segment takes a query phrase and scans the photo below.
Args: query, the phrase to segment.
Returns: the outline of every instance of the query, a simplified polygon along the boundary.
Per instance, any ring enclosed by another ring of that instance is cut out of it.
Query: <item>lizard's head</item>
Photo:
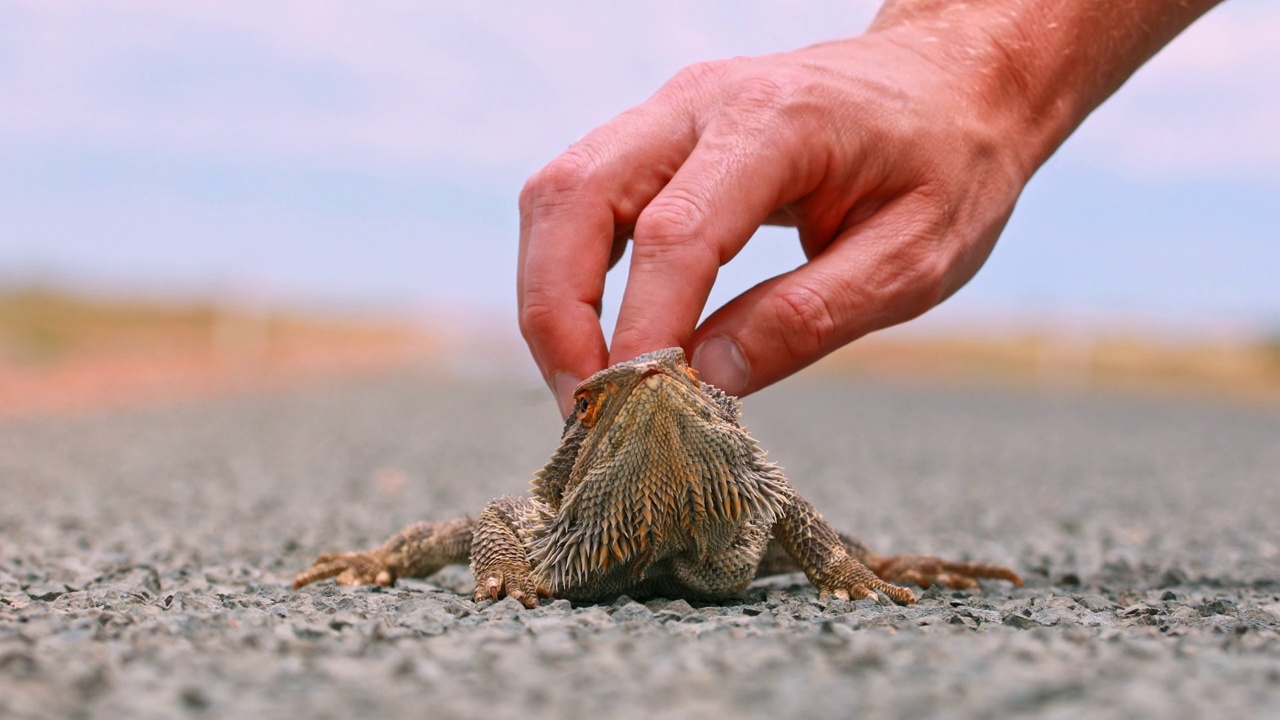
[[[595,429],[602,425],[604,434],[615,425],[625,427],[650,415],[676,410],[710,409],[714,402],[699,380],[695,371],[688,365],[681,348],[670,348],[641,355],[633,360],[620,363],[594,374],[576,387],[572,415],[588,431],[587,436],[596,435]]]
[[[597,372],[576,387],[572,414],[567,419],[561,445],[549,464],[533,479],[534,492],[554,507],[558,507],[564,495],[588,478],[617,475],[620,482],[631,485],[643,479],[640,474],[644,466],[672,466],[670,454],[685,447],[722,447],[726,434],[746,436],[738,424],[739,402],[718,389],[700,381],[680,348],[670,348],[648,353]],[[704,441],[706,434],[720,437]]]

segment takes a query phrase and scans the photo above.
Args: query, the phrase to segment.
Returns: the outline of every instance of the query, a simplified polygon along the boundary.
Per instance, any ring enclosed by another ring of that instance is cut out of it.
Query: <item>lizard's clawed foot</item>
[[[531,568],[527,565],[508,563],[495,563],[475,572],[476,588],[473,598],[477,603],[486,600],[497,600],[504,596],[508,596],[520,602],[527,608],[533,608],[539,606],[539,597],[550,597],[550,592],[537,584],[532,576]]]
[[[343,585],[354,585],[375,584],[388,587],[396,581],[396,574],[388,565],[381,550],[372,551],[324,554],[318,557],[311,568],[297,575],[293,583],[293,588],[297,589],[308,584],[332,577],[336,578],[336,582]]]
[[[936,583],[955,589],[977,588],[979,578],[1007,580],[1018,586],[1023,585],[1020,578],[1010,567],[951,561],[936,557],[903,554],[886,557],[875,564],[876,574],[888,581],[911,583],[927,588]]]
[[[901,604],[914,604],[916,600],[911,590],[887,583],[859,561],[851,557],[846,557],[841,563],[832,569],[818,586],[820,598],[832,597],[857,600],[875,596],[877,591],[883,593],[895,602]]]

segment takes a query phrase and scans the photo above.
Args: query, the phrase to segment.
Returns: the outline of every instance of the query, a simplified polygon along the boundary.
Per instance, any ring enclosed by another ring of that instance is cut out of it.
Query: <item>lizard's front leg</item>
[[[795,494],[792,502],[784,511],[774,526],[773,533],[788,555],[798,564],[822,597],[830,596],[857,599],[874,596],[875,591],[880,591],[902,605],[915,603],[915,597],[909,589],[887,583],[848,550],[838,534],[807,500]]]
[[[344,585],[376,584],[386,586],[392,585],[398,577],[427,577],[447,565],[467,562],[470,553],[474,523],[468,517],[438,522],[420,522],[406,528],[387,540],[381,547],[365,551],[323,554],[316,559],[311,568],[296,576],[293,589],[334,576],[337,582]]]
[[[538,508],[530,498],[506,496],[491,501],[476,521],[472,546],[471,569],[476,582],[474,598],[477,602],[487,599],[497,600],[504,595],[510,596],[530,608],[538,606],[538,596],[548,596],[549,592],[534,581],[525,541],[529,527],[538,521]]]

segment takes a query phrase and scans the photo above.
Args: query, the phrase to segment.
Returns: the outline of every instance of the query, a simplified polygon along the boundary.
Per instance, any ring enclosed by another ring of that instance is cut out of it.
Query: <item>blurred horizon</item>
[[[448,323],[430,324],[392,317],[246,307],[205,300],[127,300],[73,295],[46,288],[0,293],[0,419],[75,414],[97,410],[232,395],[272,393],[316,382],[373,375],[402,377],[425,372],[437,382],[517,382],[531,391],[542,383],[511,333]],[[835,352],[798,376],[810,381],[976,387],[1067,395],[1099,393],[1211,399],[1280,407],[1280,336],[1191,335],[1156,337],[1143,331],[996,326],[986,323],[979,327],[879,333]],[[549,394],[534,392],[522,401],[541,398],[551,407]]]
[[[398,316],[519,337],[515,320],[516,195],[525,178],[580,135],[648,96],[682,66],[704,59],[779,51],[861,32],[879,3],[656,2],[640,6],[601,7],[555,2],[524,8],[483,2],[464,7],[387,3],[375,7],[286,2],[169,3],[131,0],[112,4],[4,3],[0,13],[0,290],[37,287],[108,299],[201,300],[257,311],[321,310],[339,315]],[[1066,333],[1114,332],[1275,337],[1280,328],[1280,113],[1280,6],[1260,0],[1234,0],[1216,8],[1150,62],[1082,127],[1032,180],[991,259],[970,286],[901,332],[945,333],[968,327],[1059,328]],[[757,282],[804,261],[792,231],[766,228],[721,274],[710,308]],[[625,280],[625,261],[610,276],[604,305],[609,326]]]

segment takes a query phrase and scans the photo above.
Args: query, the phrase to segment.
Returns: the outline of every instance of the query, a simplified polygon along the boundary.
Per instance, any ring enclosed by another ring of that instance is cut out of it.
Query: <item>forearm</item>
[[[1096,107],[1118,89],[1143,63],[1221,0],[990,0],[983,2],[959,2],[952,0],[887,0],[868,31],[909,43],[970,79],[966,90],[1025,141],[1025,174],[1033,173]]]

